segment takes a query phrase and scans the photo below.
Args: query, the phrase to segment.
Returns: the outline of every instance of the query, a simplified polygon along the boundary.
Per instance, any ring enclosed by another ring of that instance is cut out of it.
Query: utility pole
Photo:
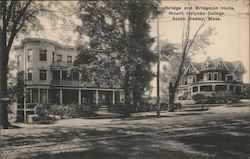
[[[157,51],[158,55],[157,70],[157,117],[160,117],[160,51],[159,36],[159,18],[157,15]],[[158,8],[159,10],[159,7]]]

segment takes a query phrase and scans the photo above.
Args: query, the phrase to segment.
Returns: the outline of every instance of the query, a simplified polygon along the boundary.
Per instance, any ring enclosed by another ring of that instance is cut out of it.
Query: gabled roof
[[[192,63],[195,68],[199,71],[200,71],[202,67],[201,63],[196,63],[194,62]]]
[[[246,71],[246,70],[241,61],[236,61],[234,62],[233,63],[233,64],[235,68],[233,71],[236,71],[239,66],[242,66],[242,72],[245,73]]]
[[[220,62],[221,61],[223,60],[220,58],[216,58],[218,59],[212,59],[210,60],[213,64],[216,68]]]
[[[235,67],[233,63],[231,62],[224,61],[224,63],[228,69],[228,71],[234,71]]]
[[[199,63],[195,62],[190,63],[195,67],[196,70],[201,71],[203,68],[204,64],[208,64],[208,69],[217,69],[219,64],[222,62],[227,70],[227,71],[232,72],[234,71],[239,67],[237,66],[242,65],[243,69],[243,74],[245,71],[245,69],[241,61],[237,60],[239,61],[228,62],[230,61],[225,61],[221,58],[211,59],[209,58],[203,62]]]

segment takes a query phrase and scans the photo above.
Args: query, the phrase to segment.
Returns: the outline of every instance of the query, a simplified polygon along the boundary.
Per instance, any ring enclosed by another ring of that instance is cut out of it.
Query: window
[[[47,80],[47,70],[40,70],[40,77],[39,75],[40,79],[41,80]]]
[[[241,79],[241,78],[238,74],[236,77],[237,82],[238,81],[242,80]]]
[[[39,55],[40,62],[41,61],[47,61],[47,50],[40,50]]]
[[[184,77],[182,80],[182,85],[187,85],[187,77]]]
[[[241,73],[242,71],[242,66],[240,65],[239,64],[238,69]]]
[[[28,81],[31,81],[32,79],[33,70],[29,69],[28,72]]]
[[[228,75],[227,77],[227,81],[232,81],[233,80],[233,76],[232,75]]]
[[[55,60],[55,52],[53,50],[52,55],[52,62],[56,61]]]
[[[212,80],[212,73],[208,73],[208,80]]]
[[[234,86],[230,85],[229,90],[233,92],[234,90]]]
[[[40,89],[40,103],[48,103],[47,89]]]
[[[53,70],[52,72],[53,76],[53,80],[60,80],[60,70]]]
[[[67,56],[67,63],[71,64],[72,62],[72,56]]]
[[[222,80],[222,73],[220,71],[218,74],[218,79],[221,80]]]
[[[67,80],[68,75],[68,71],[62,71],[62,78],[63,80]]]
[[[184,79],[184,84],[187,85],[188,83],[187,82],[187,78]]]
[[[28,58],[27,56],[29,62],[33,61],[32,60],[32,51],[33,53],[32,49],[29,49],[28,52],[28,56],[27,54]]]
[[[57,55],[57,62],[61,62],[62,60],[62,55]]]
[[[32,89],[32,103],[38,103],[38,89]]]
[[[31,89],[27,89],[26,92],[26,101],[27,103],[31,103]]]
[[[79,80],[79,73],[77,72],[73,72],[73,80]]]
[[[198,92],[198,86],[194,86],[193,88],[193,92]]]
[[[196,76],[193,76],[193,83],[197,82],[196,81]]]
[[[221,62],[218,66],[218,69],[223,69],[223,66]]]
[[[218,73],[216,73],[218,72],[214,73],[214,78],[213,76],[214,80],[218,80]]]
[[[203,92],[212,91],[212,86],[210,85],[203,85],[205,86],[200,86],[200,91]]]
[[[215,91],[226,91],[227,89],[227,85],[216,85],[215,87]]]

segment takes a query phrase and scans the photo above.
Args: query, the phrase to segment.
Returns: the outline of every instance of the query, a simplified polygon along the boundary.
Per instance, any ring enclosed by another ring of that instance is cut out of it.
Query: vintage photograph
[[[93,0],[51,1],[21,0],[1,0],[0,6],[0,159],[7,159],[250,159],[250,117],[249,14],[249,0]]]

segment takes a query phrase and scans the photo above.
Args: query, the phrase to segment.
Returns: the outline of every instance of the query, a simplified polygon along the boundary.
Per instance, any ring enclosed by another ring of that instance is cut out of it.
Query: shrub
[[[50,115],[48,109],[49,111],[49,105],[45,105],[39,104],[40,105],[36,106],[36,111],[35,109],[36,114],[40,117],[34,117],[36,118],[32,120],[37,121],[41,121],[43,123],[49,123],[54,120],[56,120],[48,115]]]
[[[48,105],[44,105],[40,104],[36,106],[35,113],[41,117],[41,119],[47,119],[45,118],[49,115],[48,111],[49,107]]]
[[[70,118],[85,117],[94,115],[97,110],[98,112],[99,105],[95,105],[77,104],[58,105],[57,105],[38,105],[36,108],[36,114],[37,114],[43,118],[45,118],[49,116],[50,115],[59,115],[60,117],[61,118],[66,119]]]
[[[206,92],[202,93],[198,93],[192,96],[192,99],[198,104],[203,104],[201,103],[205,104],[208,104],[215,103],[214,94],[213,92]]]
[[[168,110],[168,103],[162,103],[160,104],[161,110]]]
[[[131,113],[132,105],[127,106],[123,103],[119,103],[115,104],[109,104],[108,107],[108,111],[114,113],[118,113],[126,115],[129,115]]]
[[[193,100],[198,104],[204,103],[205,104],[215,104],[231,103],[235,103],[239,102],[240,98],[240,95],[237,94],[230,91],[218,91],[216,92],[210,92],[202,93],[198,93],[192,96]]]
[[[150,111],[154,109],[153,106],[153,104],[147,103],[143,103],[139,105],[138,104],[136,112],[146,112]]]
[[[174,103],[174,109],[181,109],[182,105],[181,103]]]
[[[218,91],[217,93],[216,91],[215,98],[216,103],[230,103],[228,104],[232,103],[236,103],[240,101],[240,95],[237,94],[230,91]]]

